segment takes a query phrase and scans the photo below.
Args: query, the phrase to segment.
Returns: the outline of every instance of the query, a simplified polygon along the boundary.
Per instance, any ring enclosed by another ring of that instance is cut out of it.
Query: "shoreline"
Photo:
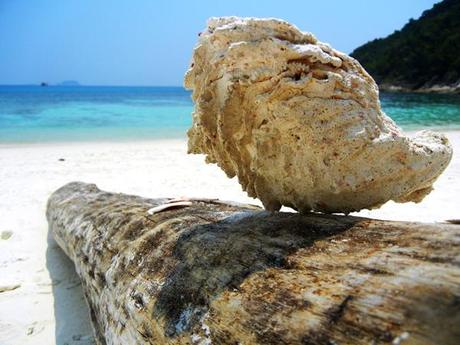
[[[428,94],[437,94],[456,95],[460,95],[460,83],[458,84],[449,85],[445,84],[433,85],[428,87],[414,88],[416,89],[401,86],[392,84],[382,84],[378,85],[380,92],[401,93],[405,93]]]
[[[25,148],[29,146],[32,147],[52,147],[69,145],[70,146],[76,146],[80,145],[84,146],[91,145],[102,145],[106,144],[117,145],[136,144],[143,145],[151,143],[168,142],[175,143],[188,141],[185,133],[183,136],[174,137],[140,138],[93,139],[71,140],[61,141],[63,140],[35,141],[0,141],[0,149],[5,148]],[[403,129],[404,134],[411,136],[418,132],[425,130],[446,133],[453,133],[460,132],[460,124],[456,127],[450,126],[444,127],[440,126],[426,127],[418,129]]]
[[[137,144],[142,145],[161,142],[166,143],[170,142],[171,143],[186,142],[188,138],[184,137],[170,138],[153,138],[149,139],[143,138],[135,139],[124,139],[102,140],[98,139],[92,140],[80,140],[58,141],[22,142],[17,141],[11,142],[0,142],[0,149],[5,148],[15,148],[38,147],[47,147],[72,146],[104,145],[106,144],[115,145]],[[460,132],[460,126],[458,130]],[[453,131],[458,131],[454,129]]]

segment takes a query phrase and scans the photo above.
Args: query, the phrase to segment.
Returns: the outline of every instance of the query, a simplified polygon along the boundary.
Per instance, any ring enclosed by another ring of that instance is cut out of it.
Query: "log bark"
[[[76,265],[89,306],[98,344],[409,344],[460,344],[460,226],[451,224],[426,224],[383,221],[345,216],[267,212],[253,206],[221,202],[216,200],[196,200],[173,207],[163,207],[170,199],[146,199],[135,196],[103,192],[94,185],[75,182],[62,187],[50,197],[47,210],[48,223],[55,239]]]

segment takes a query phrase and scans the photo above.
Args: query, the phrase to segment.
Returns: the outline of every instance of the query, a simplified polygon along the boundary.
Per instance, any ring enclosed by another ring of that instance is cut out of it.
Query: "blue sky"
[[[319,40],[329,43],[337,49],[349,53],[358,46],[372,39],[385,36],[400,28],[411,18],[418,18],[424,10],[432,7],[436,0],[341,0],[319,1],[315,0],[283,1],[218,0],[208,1],[191,0],[187,1],[136,0],[0,0],[0,84],[29,84],[44,81],[55,83],[64,80],[77,80],[84,85],[182,85],[182,79],[191,57],[192,49],[196,42],[198,33],[203,29],[208,17],[229,15],[283,18],[298,26],[301,30],[313,32]]]

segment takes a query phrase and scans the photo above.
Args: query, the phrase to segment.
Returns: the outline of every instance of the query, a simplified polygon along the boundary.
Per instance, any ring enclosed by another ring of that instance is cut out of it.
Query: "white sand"
[[[6,238],[11,231],[11,238],[0,240],[0,290],[20,286],[13,290],[0,292],[0,345],[27,344],[93,344],[92,334],[79,282],[71,263],[48,236],[45,212],[47,197],[56,189],[70,181],[80,181],[96,183],[100,189],[152,197],[165,197],[188,196],[218,198],[260,204],[246,196],[235,179],[229,180],[220,169],[213,165],[204,165],[203,156],[186,155],[186,141],[166,141],[115,143],[71,143],[40,145],[0,145],[0,234]],[[441,221],[460,217],[458,198],[460,194],[460,132],[449,132],[448,135],[454,147],[454,158],[447,170],[435,184],[435,190],[420,204],[397,204],[390,202],[379,210],[363,211],[359,215],[377,218],[430,222]]]

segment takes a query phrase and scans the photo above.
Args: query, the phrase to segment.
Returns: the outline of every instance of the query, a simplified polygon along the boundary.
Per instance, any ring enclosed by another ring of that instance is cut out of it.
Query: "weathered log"
[[[146,199],[135,196],[102,192],[94,184],[70,183],[54,193],[49,199],[47,213],[50,228],[57,242],[74,262],[82,283],[89,306],[98,344],[397,344],[460,344],[460,226],[450,224],[426,224],[383,221],[345,216],[267,212],[249,205],[238,205],[212,200],[194,200],[171,207],[160,207],[149,214],[147,210],[167,203],[169,199]]]

